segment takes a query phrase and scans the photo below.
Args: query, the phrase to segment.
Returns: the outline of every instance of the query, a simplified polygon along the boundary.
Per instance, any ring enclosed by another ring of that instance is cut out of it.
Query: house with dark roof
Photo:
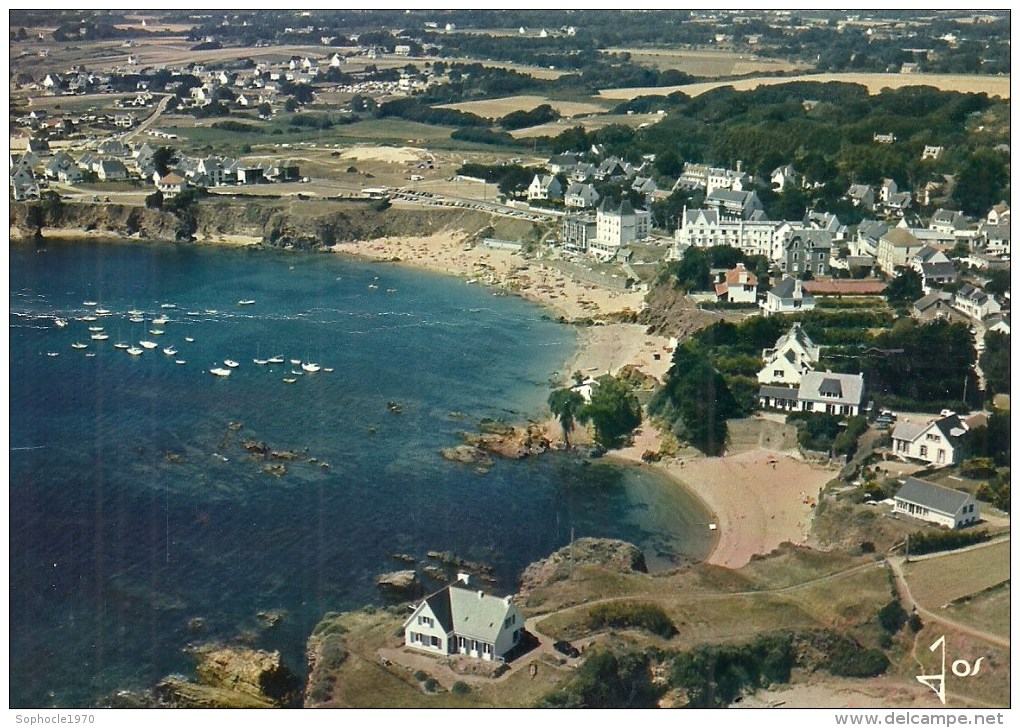
[[[764,385],[759,389],[759,402],[762,408],[766,408],[800,412],[809,412],[848,416],[855,416],[861,413],[864,401],[864,381],[863,374],[844,374],[827,371],[823,372],[807,371],[802,374],[800,384],[797,388],[784,386]]]
[[[784,244],[780,267],[783,272],[797,276],[809,271],[814,275],[826,275],[829,271],[829,260],[832,249],[832,234],[825,230],[798,230],[792,234]]]
[[[564,203],[566,207],[577,208],[593,208],[598,204],[600,197],[593,184],[587,183],[574,182],[568,188],[564,196]]]
[[[920,321],[925,322],[940,319],[969,323],[969,319],[952,306],[953,295],[946,292],[935,290],[914,302],[912,306],[911,315]]]
[[[901,227],[896,227],[889,230],[879,238],[876,248],[876,259],[880,268],[889,275],[894,275],[897,267],[906,266],[911,258],[920,251],[925,244],[908,229]]]
[[[992,295],[986,293],[981,289],[969,284],[965,284],[956,291],[953,300],[953,306],[969,317],[979,322],[990,315],[998,313],[1002,308]]]
[[[500,660],[518,644],[524,629],[524,617],[514,604],[512,596],[501,598],[468,588],[468,577],[460,574],[457,583],[446,587],[429,596],[416,606],[404,624],[405,646],[439,655],[464,655],[489,661]]]
[[[734,219],[749,219],[755,211],[762,211],[763,207],[757,195],[753,190],[741,191],[719,188],[711,191],[706,197],[704,203],[706,208],[718,210],[719,216]]]
[[[917,478],[909,477],[894,497],[894,512],[900,514],[952,528],[959,528],[976,523],[980,520],[980,505],[967,493],[935,484]]]
[[[795,322],[789,331],[777,340],[773,348],[763,350],[762,355],[764,365],[757,375],[758,383],[765,384],[799,385],[804,374],[813,370],[819,360],[820,348],[813,343],[801,326],[800,322]]]
[[[804,289],[802,280],[789,277],[784,277],[782,281],[767,292],[764,302],[760,304],[766,316],[778,313],[790,313],[811,310],[815,307],[815,298]]]
[[[905,420],[898,422],[891,435],[893,454],[903,459],[918,460],[937,466],[946,466],[958,463],[962,458],[961,439],[968,429],[965,423],[955,413],[922,423],[909,422]]]
[[[605,260],[613,258],[621,248],[632,242],[643,240],[648,237],[650,230],[651,213],[646,210],[636,210],[626,198],[618,206],[606,198],[598,208],[596,218],[596,239],[590,243],[589,250],[595,256]]]

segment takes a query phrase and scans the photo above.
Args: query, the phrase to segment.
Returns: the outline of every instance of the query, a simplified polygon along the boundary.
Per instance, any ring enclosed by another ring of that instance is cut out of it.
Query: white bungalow
[[[967,431],[967,427],[955,413],[920,424],[902,421],[897,424],[892,433],[892,449],[894,454],[904,458],[923,461],[933,465],[944,466],[958,463],[962,457],[961,438]]]
[[[766,293],[765,301],[761,304],[763,311],[763,315],[790,313],[811,310],[815,307],[815,299],[804,287],[801,280],[786,276],[782,281]]]
[[[952,528],[960,528],[978,522],[980,518],[980,506],[969,494],[915,478],[909,477],[894,497],[894,512]]]
[[[513,603],[511,595],[500,599],[468,588],[468,576],[459,574],[458,582],[432,594],[416,606],[410,617],[404,622],[405,646],[440,655],[460,654],[490,661],[503,659],[519,642],[524,629],[524,617]]]

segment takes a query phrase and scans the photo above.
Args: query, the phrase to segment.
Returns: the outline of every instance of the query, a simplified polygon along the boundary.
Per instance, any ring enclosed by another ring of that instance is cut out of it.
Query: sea
[[[432,550],[493,566],[492,592],[512,593],[526,565],[583,536],[622,538],[641,546],[653,570],[704,559],[711,546],[707,512],[696,498],[650,471],[557,452],[518,461],[496,460],[488,469],[444,460],[439,454],[487,419],[518,423],[547,416],[546,398],[579,344],[576,328],[556,322],[535,304],[453,277],[332,254],[149,243],[48,241],[10,246],[10,428],[10,707],[89,707],[117,690],[150,688],[167,674],[193,675],[189,644],[226,640],[279,651],[288,667],[303,675],[306,639],[323,614],[386,603],[375,583],[378,574],[409,567],[393,557],[403,553],[423,562]],[[143,340],[158,344],[135,357],[114,344],[138,345]],[[305,373],[299,363],[318,363],[320,371]],[[209,374],[212,368],[230,369],[227,378]],[[254,448],[284,455],[265,460]],[[283,616],[275,626],[259,612]],[[281,355],[285,363],[255,364]]]

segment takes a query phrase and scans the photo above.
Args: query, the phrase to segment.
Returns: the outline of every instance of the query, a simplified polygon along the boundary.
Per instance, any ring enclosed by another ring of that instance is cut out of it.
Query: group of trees
[[[577,424],[592,424],[594,431],[594,440],[597,447],[607,450],[621,446],[642,421],[641,407],[631,387],[624,380],[605,374],[597,380],[597,385],[592,387],[590,402],[586,401],[579,392],[569,387],[553,390],[548,399],[548,404],[553,414],[559,421],[562,427],[565,441],[569,448],[569,434]]]

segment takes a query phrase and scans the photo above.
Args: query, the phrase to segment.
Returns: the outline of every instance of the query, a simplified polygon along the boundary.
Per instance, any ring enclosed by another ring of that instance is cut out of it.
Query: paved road
[[[165,111],[167,105],[172,95],[166,94],[158,103],[153,113],[136,127],[123,135],[122,140],[125,144],[139,134],[150,128],[159,118]]]

